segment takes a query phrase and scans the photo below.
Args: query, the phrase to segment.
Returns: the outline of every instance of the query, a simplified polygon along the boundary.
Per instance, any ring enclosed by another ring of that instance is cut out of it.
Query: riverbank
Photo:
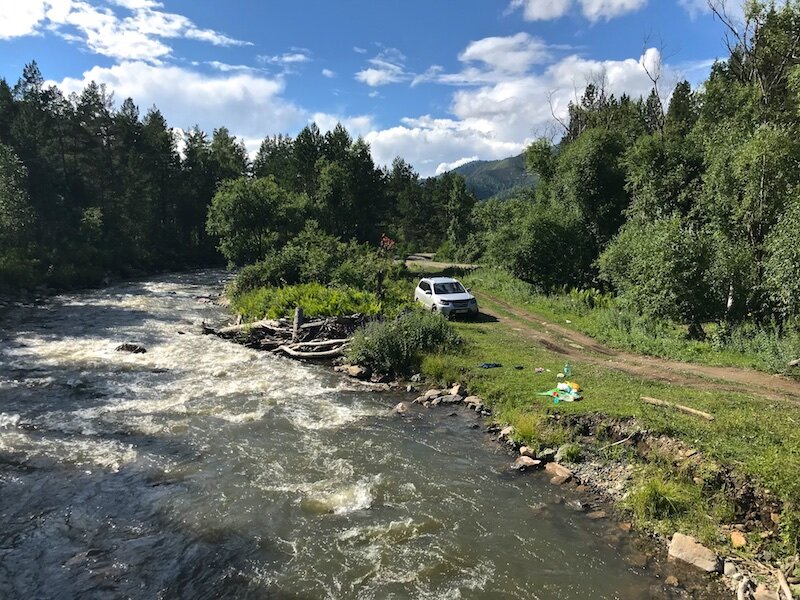
[[[479,321],[454,324],[467,343],[460,353],[430,356],[423,362],[423,374],[431,383],[463,382],[493,410],[496,422],[513,426],[512,443],[540,450],[578,441],[590,459],[578,468],[590,485],[606,490],[624,515],[639,529],[667,538],[676,532],[689,533],[720,555],[730,557],[775,588],[774,571],[797,552],[797,510],[800,437],[795,424],[800,423],[800,407],[796,402],[735,392],[727,383],[706,378],[703,386],[620,371],[599,360],[573,363],[573,378],[584,387],[584,398],[581,402],[553,404],[553,399],[536,395],[554,387],[567,356],[541,338],[520,315],[520,306],[511,311],[485,298],[477,290],[485,316]],[[655,407],[640,400],[644,395],[713,414],[713,421],[663,407]],[[494,369],[477,368],[486,362],[503,365]],[[584,465],[596,462],[595,475]],[[625,476],[609,477],[613,471]]]

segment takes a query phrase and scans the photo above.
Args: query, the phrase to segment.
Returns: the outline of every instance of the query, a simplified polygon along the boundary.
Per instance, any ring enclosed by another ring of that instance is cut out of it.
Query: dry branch
[[[332,350],[304,352],[296,350],[286,345],[277,347],[277,349],[292,357],[310,359],[331,358],[341,356],[344,348],[343,346]]]
[[[679,411],[703,418],[709,421],[713,421],[715,418],[712,414],[705,412],[686,406],[672,403],[654,398],[642,396],[641,400],[646,403],[652,405],[662,407],[672,408]]]

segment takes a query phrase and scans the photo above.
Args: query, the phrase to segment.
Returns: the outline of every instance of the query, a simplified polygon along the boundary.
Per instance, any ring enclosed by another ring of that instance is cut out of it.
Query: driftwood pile
[[[297,309],[294,319],[267,319],[249,323],[235,324],[214,328],[203,324],[203,333],[213,335],[236,342],[250,348],[275,352],[302,359],[326,359],[338,357],[344,354],[356,329],[367,322],[368,317],[360,314],[320,319],[304,322],[302,311]]]

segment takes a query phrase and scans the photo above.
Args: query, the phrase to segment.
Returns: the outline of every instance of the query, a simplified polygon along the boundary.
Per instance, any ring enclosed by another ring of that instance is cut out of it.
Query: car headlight
[[[437,300],[437,303],[441,305],[442,306],[449,306],[450,304],[450,302],[443,300]]]
[[[469,298],[469,304],[473,305],[477,304],[477,300],[475,298],[471,298],[470,300]]]

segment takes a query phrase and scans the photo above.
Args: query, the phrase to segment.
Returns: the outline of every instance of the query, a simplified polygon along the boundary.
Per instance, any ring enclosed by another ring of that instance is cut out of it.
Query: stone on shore
[[[466,389],[463,385],[459,384],[455,384],[449,391],[449,395],[456,396],[461,396],[463,397],[467,395]]]
[[[781,600],[779,593],[775,591],[768,588],[764,584],[759,584],[756,588],[753,594],[753,600]]]
[[[463,396],[457,395],[446,395],[439,398],[441,404],[449,405],[452,404],[460,404],[463,400]]]
[[[541,465],[541,461],[536,460],[526,456],[519,456],[515,461],[514,465],[514,469],[519,470],[523,470],[537,468]]]
[[[509,425],[501,430],[499,434],[499,439],[503,440],[508,438],[512,435],[514,430],[513,426]]]
[[[571,471],[562,465],[555,463],[551,462],[546,465],[545,469],[551,476],[556,477],[563,477],[567,479],[567,481],[571,479],[573,475]]]
[[[553,476],[550,480],[551,485],[559,486],[563,485],[569,482],[570,478],[571,477],[561,476]]]
[[[429,398],[433,398],[441,396],[443,393],[443,391],[438,389],[430,389],[423,394],[424,397]]]
[[[744,548],[747,544],[747,539],[745,534],[739,531],[732,531],[730,535],[731,544],[734,549],[739,549]]]
[[[673,537],[669,547],[669,556],[696,567],[706,572],[712,573],[720,571],[720,562],[719,558],[715,553],[698,542],[695,538],[676,532]]]
[[[537,458],[536,453],[534,449],[527,446],[522,446],[519,451],[520,455],[535,459]]]
[[[365,367],[358,365],[349,365],[347,369],[346,373],[351,377],[362,380],[367,379],[371,376],[370,370]]]
[[[547,448],[538,453],[538,458],[545,462],[550,462],[554,460],[556,454],[556,450],[551,448]]]

